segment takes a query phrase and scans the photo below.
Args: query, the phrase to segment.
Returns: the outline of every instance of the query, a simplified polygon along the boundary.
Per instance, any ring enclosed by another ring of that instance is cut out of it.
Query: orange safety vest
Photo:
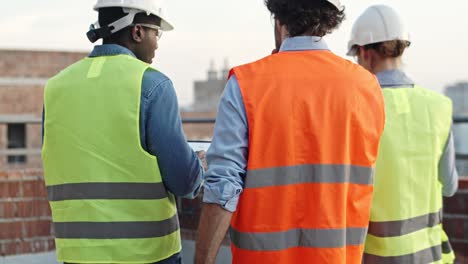
[[[253,63],[234,68],[231,72],[238,80],[247,114],[249,130],[249,153],[245,186],[231,224],[230,235],[234,263],[361,263],[365,238],[369,219],[373,188],[373,175],[380,138],[383,131],[385,118],[383,96],[376,78],[362,68],[327,51],[301,51],[297,52],[282,52],[265,58]]]

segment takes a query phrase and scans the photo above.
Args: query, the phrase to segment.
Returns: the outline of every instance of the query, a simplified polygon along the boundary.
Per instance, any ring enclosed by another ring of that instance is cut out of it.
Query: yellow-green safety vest
[[[179,224],[174,196],[168,192],[163,184],[156,157],[149,154],[140,146],[139,123],[141,88],[143,76],[149,65],[127,55],[119,55],[90,58],[86,58],[69,67],[47,82],[44,94],[45,110],[44,141],[42,153],[46,186],[51,207],[56,239],[57,257],[59,261],[74,263],[152,263],[167,258],[181,251]]]
[[[369,229],[365,245],[364,264],[377,264],[396,263],[400,264],[429,263],[442,263],[442,238],[443,234],[442,225],[442,185],[439,180],[438,167],[441,158],[451,129],[452,117],[452,104],[450,99],[438,93],[418,87],[406,88],[383,88],[386,107],[386,126],[381,140],[376,170],[374,190]]]

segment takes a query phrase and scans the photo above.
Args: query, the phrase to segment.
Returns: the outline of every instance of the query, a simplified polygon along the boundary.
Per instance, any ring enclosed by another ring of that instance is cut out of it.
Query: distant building
[[[445,89],[445,94],[452,99],[453,103],[453,112],[455,116],[468,116],[468,82],[463,82],[450,86]]]
[[[453,103],[453,115],[457,117],[468,117],[468,82],[462,82],[454,85],[450,86],[445,89],[445,94],[452,99]],[[455,146],[457,153],[464,155],[468,155],[468,124],[458,124],[453,126]],[[468,160],[461,159],[457,160],[457,169],[461,175],[468,175]]]
[[[207,79],[202,81],[195,81],[194,86],[194,95],[195,99],[192,108],[195,112],[212,112],[217,110],[218,103],[221,96],[224,90],[229,72],[229,68],[227,60],[225,60],[223,69],[220,72],[216,71],[215,66],[213,61],[211,62],[210,67],[207,73]]]

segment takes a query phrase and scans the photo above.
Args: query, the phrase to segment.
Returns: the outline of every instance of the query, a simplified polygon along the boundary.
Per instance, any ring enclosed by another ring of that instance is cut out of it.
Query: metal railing
[[[468,117],[454,117],[453,119],[453,123],[456,124],[468,124]],[[456,159],[459,160],[468,160],[468,154],[464,153],[457,153],[456,155]],[[467,136],[467,141],[468,139],[468,134]]]

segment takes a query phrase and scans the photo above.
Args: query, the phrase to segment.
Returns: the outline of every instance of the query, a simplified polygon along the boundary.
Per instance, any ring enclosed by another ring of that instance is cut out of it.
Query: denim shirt
[[[167,189],[177,196],[183,196],[189,198],[193,198],[198,194],[203,178],[203,168],[199,159],[187,143],[182,127],[181,119],[176,94],[172,83],[169,78],[160,72],[149,68],[144,74],[142,82],[142,86],[140,110],[140,124],[139,129],[140,133],[141,145],[145,151],[157,157],[157,160],[164,183]],[[96,46],[89,56],[90,57],[125,55],[136,57],[131,51],[124,47],[112,44]],[[167,259],[156,263],[159,264],[176,264],[181,263],[181,255],[179,253]]]
[[[208,164],[208,170],[205,175],[204,203],[218,204],[228,211],[235,212],[240,195],[243,190],[245,176],[248,156],[248,125],[245,108],[237,79],[233,75],[228,81],[219,105],[218,114],[214,131],[213,140],[206,156]],[[328,50],[328,46],[322,38],[316,37],[301,37],[287,38],[283,43],[279,52],[317,50]]]
[[[456,167],[456,158],[453,134],[452,130],[448,139],[442,156],[439,162],[438,171],[439,176],[439,180],[443,185],[443,195],[447,197],[453,196],[456,192],[458,188],[458,182],[459,176]],[[394,70],[384,71],[376,74],[378,80],[382,88],[386,89],[389,88],[412,88],[415,86],[415,82],[410,78],[401,70],[396,69]]]

